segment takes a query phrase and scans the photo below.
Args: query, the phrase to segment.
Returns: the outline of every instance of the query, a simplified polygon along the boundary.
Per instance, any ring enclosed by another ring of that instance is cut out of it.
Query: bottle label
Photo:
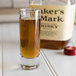
[[[75,5],[68,5],[64,6],[52,5],[40,5],[42,6],[38,5],[30,5],[30,7],[35,8],[40,8],[41,10],[41,26],[40,33],[41,31],[40,38],[40,39],[45,40],[51,40],[60,41],[64,41],[70,39],[72,36],[73,27],[74,23],[75,11]]]

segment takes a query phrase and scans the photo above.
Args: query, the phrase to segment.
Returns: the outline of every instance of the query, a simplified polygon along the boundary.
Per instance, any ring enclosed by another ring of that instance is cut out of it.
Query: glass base
[[[39,65],[28,66],[24,65],[20,65],[23,70],[32,70],[38,68]]]
[[[26,70],[30,70],[38,68],[40,60],[39,62],[39,55],[38,57],[32,58],[27,58],[21,57],[20,61],[20,65],[21,69]]]

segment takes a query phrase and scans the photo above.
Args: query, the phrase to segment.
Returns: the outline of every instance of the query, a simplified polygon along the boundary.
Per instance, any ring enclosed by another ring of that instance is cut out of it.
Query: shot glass
[[[31,8],[22,8],[24,9],[20,9],[20,17],[19,21],[20,27],[20,54],[21,58],[20,61],[21,61],[20,65],[22,69],[28,70],[37,68],[39,65],[39,61],[40,47],[40,10],[39,9]]]

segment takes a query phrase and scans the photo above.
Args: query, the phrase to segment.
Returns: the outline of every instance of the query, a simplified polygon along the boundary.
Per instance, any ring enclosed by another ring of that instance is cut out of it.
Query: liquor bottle
[[[41,48],[54,49],[61,49],[65,47],[68,43],[70,40],[72,36],[73,28],[74,24],[75,10],[75,3],[74,5],[73,0],[30,0],[30,7],[33,8],[40,8],[41,10],[41,27],[40,32],[41,30],[40,37],[41,40],[40,41],[40,46]]]

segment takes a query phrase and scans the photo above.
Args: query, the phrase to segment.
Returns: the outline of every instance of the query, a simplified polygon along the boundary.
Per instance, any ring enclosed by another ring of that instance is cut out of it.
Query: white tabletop
[[[19,24],[5,24],[7,25],[3,24],[2,23],[3,29],[3,76],[18,76],[16,75],[21,76],[51,76],[49,75],[53,76],[53,73],[50,72],[50,70],[42,56],[41,54],[40,57],[40,65],[38,69],[32,70],[28,70],[30,71],[26,70],[26,71],[19,68],[19,62],[20,56],[19,58],[20,54],[20,50],[19,47],[20,49],[19,44]]]
[[[19,45],[19,24],[17,23],[11,23],[9,24],[0,24],[1,25],[2,25],[3,36],[2,41],[3,39],[3,50],[2,48],[3,54],[3,76],[18,76],[16,75],[21,76],[76,76],[76,56],[68,56],[64,55],[63,50],[64,49],[60,50],[41,49],[40,62],[40,67],[38,69],[27,71],[29,70],[25,71],[27,70],[22,70],[20,69],[18,63],[19,65],[19,50],[20,52]],[[76,27],[75,25],[73,36],[69,44],[69,45],[73,45],[73,47],[76,43],[75,44],[76,40],[76,36],[75,35],[76,31]],[[1,68],[0,69],[0,74],[1,72]],[[0,64],[1,67],[1,63]],[[0,60],[1,61],[1,58]]]

